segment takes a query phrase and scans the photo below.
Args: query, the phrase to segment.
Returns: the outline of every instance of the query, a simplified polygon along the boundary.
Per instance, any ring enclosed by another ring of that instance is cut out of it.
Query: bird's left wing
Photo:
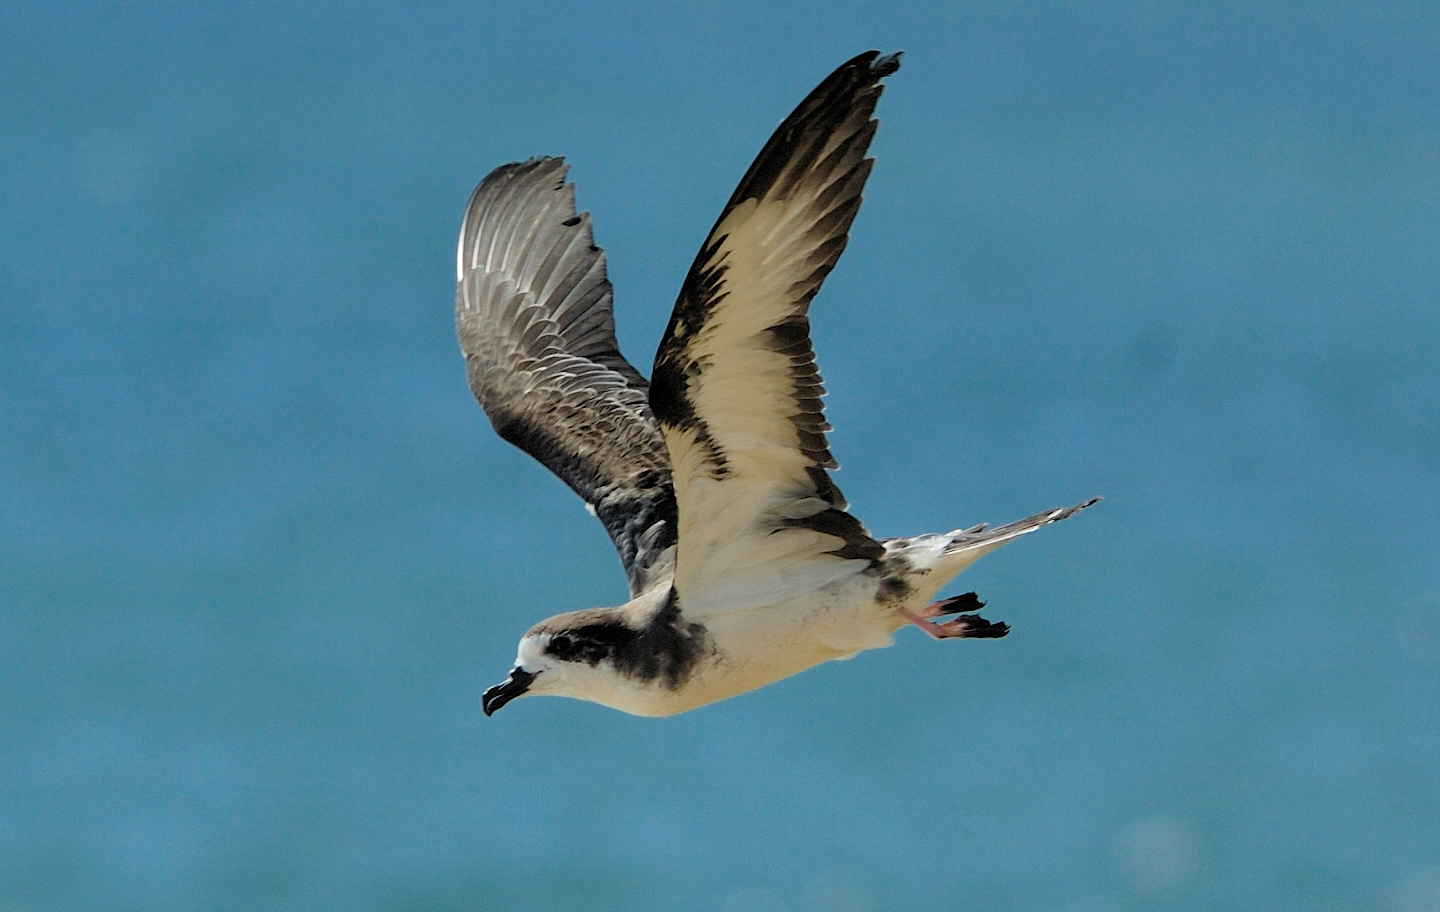
[[[589,213],[577,214],[563,159],[543,158],[498,167],[477,187],[466,209],[458,245],[456,321],[471,388],[499,434],[539,460],[584,499],[604,525],[620,556],[635,595],[669,574],[676,531],[674,497],[665,445],[647,402],[647,383],[617,349],[604,252],[593,244]]]
[[[679,536],[675,586],[688,616],[746,606],[788,591],[807,592],[883,558],[884,550],[846,510],[847,504],[826,470],[837,466],[827,446],[821,397],[824,393],[809,336],[808,306],[844,249],[873,160],[865,156],[878,123],[870,118],[882,90],[879,81],[899,68],[898,58],[870,51],[847,62],[823,81],[777,129],[740,183],[702,247],[685,280],[655,362],[649,398],[669,450],[678,506]]]

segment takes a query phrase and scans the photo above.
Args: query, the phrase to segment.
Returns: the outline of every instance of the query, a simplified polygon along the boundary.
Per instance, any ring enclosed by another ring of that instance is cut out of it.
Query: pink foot
[[[938,623],[928,619],[948,612],[941,610],[937,612],[937,606],[943,606],[946,602],[939,602],[926,608],[921,615],[904,608],[898,609],[899,614],[909,623],[919,628],[933,638],[938,640],[952,638],[996,638],[1006,636],[1009,631],[1008,625],[1002,622],[992,623],[976,615],[963,615],[946,622]]]
[[[978,612],[986,604],[979,600],[975,592],[969,592],[962,595],[935,602],[928,606],[920,613],[922,617],[933,618],[951,614],[971,613]]]

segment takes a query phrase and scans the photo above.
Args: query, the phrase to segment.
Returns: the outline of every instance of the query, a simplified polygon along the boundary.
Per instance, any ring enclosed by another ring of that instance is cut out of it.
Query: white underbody
[[[753,690],[798,673],[826,661],[850,658],[860,651],[890,646],[893,632],[904,623],[895,608],[927,604],[927,599],[912,597],[900,602],[877,602],[877,577],[858,573],[805,597],[723,615],[712,620],[707,626],[715,650],[713,656],[701,664],[684,686],[673,690],[656,686],[617,688],[611,707],[638,715],[655,716],[670,715]]]
[[[901,612],[920,616],[944,585],[981,557],[1017,537],[1082,510],[1096,500],[1066,508],[1055,508],[991,530],[983,527],[885,541],[883,560],[811,560],[792,564],[786,572],[737,574],[690,593],[665,578],[626,604],[613,609],[632,629],[640,630],[676,598],[680,616],[671,622],[678,631],[693,631],[698,624],[699,657],[674,681],[662,675],[646,679],[618,671],[608,660],[592,663],[556,662],[545,657],[544,635],[527,634],[521,643],[516,667],[537,675],[525,695],[565,696],[591,701],[635,715],[668,716],[753,690],[827,661],[849,658],[862,651],[890,645],[893,633],[909,620]]]
[[[905,623],[900,608],[917,611],[925,607],[948,581],[1001,541],[959,551],[945,551],[955,541],[952,535],[929,535],[887,543],[887,557],[898,557],[912,569],[905,576],[910,590],[900,598],[883,594],[883,577],[868,569],[866,561],[844,561],[846,573],[820,589],[743,609],[732,609],[703,617],[711,650],[680,687],[670,688],[662,682],[644,683],[616,674],[589,675],[536,689],[535,693],[577,697],[639,716],[669,716],[756,689],[830,660],[847,659],[864,650],[889,646],[894,632]],[[634,602],[654,601],[649,592]],[[688,620],[681,600],[681,622]]]

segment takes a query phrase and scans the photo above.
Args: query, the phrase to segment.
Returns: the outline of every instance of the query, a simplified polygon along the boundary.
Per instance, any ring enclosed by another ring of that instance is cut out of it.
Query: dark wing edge
[[[879,122],[871,118],[883,88],[879,81],[900,69],[899,55],[867,51],[846,62],[822,82],[779,126],[747,171],[700,250],[684,282],[655,361],[650,394],[651,408],[666,429],[689,429],[707,455],[711,476],[720,479],[728,472],[726,447],[697,412],[696,387],[710,357],[699,340],[729,292],[726,280],[734,245],[726,223],[742,204],[790,199],[807,200],[808,231],[792,242],[806,257],[802,276],[782,292],[787,305],[758,344],[789,360],[789,391],[794,404],[788,416],[798,448],[808,460],[803,485],[829,508],[783,522],[839,538],[844,543],[831,553],[841,558],[880,561],[885,550],[847,510],[848,504],[827,470],[839,467],[828,447],[822,401],[824,390],[811,343],[807,308],[848,243],[848,230],[859,209],[874,159],[865,157]]]
[[[537,459],[587,502],[606,529],[619,554],[634,595],[646,589],[663,567],[676,539],[676,507],[666,445],[648,403],[648,384],[618,350],[612,311],[613,294],[602,249],[594,245],[589,213],[577,213],[563,158],[538,158],[498,167],[479,184],[466,206],[457,251],[456,327],[471,389],[499,435]]]

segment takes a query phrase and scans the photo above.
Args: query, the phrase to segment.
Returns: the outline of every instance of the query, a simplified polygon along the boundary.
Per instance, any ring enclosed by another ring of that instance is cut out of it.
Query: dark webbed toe
[[[977,615],[963,615],[946,623],[945,627],[955,630],[953,636],[972,638],[998,638],[1006,636],[1009,631],[1009,625],[1003,622],[991,622]]]
[[[901,606],[896,610],[904,620],[916,626],[934,639],[963,638],[1001,638],[1008,634],[1009,626],[1002,622],[991,622],[975,614],[961,614],[946,621],[938,622],[931,619],[941,615],[975,610],[983,606],[973,592],[931,604],[919,614]]]
[[[929,610],[930,616],[939,616],[975,612],[984,607],[985,603],[979,600],[975,592],[969,592],[935,603]]]

